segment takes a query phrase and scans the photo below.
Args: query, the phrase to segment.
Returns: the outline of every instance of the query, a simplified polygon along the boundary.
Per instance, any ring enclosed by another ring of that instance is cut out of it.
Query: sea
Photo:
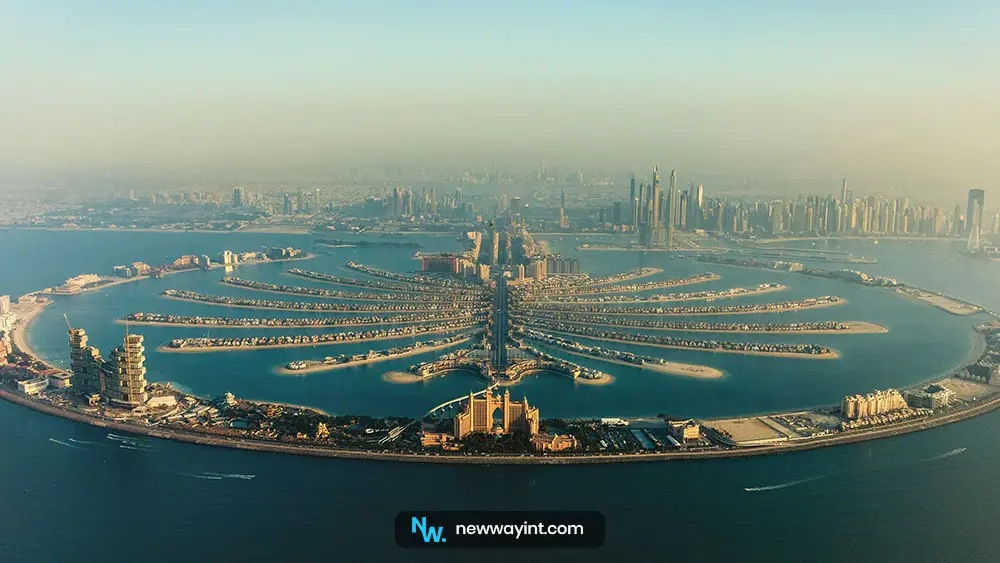
[[[1000,461],[1000,412],[923,432],[859,444],[750,459],[570,466],[463,466],[324,459],[215,448],[114,434],[0,401],[0,562],[79,561],[452,561],[474,557],[479,560],[668,561],[996,561],[1000,556],[1000,488],[993,479]],[[788,290],[739,300],[743,304],[837,294],[848,302],[832,308],[769,315],[703,317],[713,321],[867,320],[887,326],[887,334],[831,335],[691,335],[697,338],[823,343],[841,352],[837,360],[786,359],[621,346],[676,361],[706,364],[726,372],[719,380],[696,380],[581,359],[582,363],[614,374],[611,386],[585,386],[556,376],[536,375],[510,389],[513,397],[527,396],[545,417],[732,416],[800,409],[835,403],[845,394],[912,385],[946,373],[968,360],[974,349],[971,329],[984,316],[958,317],[884,290],[791,274],[705,264],[669,253],[578,250],[580,244],[609,241],[599,236],[545,236],[555,251],[580,259],[582,270],[598,275],[647,266],[663,268],[663,278],[713,271],[720,280],[673,290],[695,291],[778,282]],[[280,376],[273,369],[287,362],[387,347],[414,339],[309,348],[193,354],[164,354],[155,348],[174,337],[282,334],[290,331],[133,326],[146,340],[148,377],[207,397],[224,394],[314,406],[332,413],[418,416],[432,405],[482,387],[477,379],[457,374],[414,385],[383,382],[380,374],[436,356],[440,352],[306,376]],[[241,266],[233,275],[266,282],[325,287],[282,273],[294,267],[343,275],[348,259],[402,272],[418,267],[411,248],[331,248],[315,245],[310,235],[0,230],[0,292],[15,295],[53,286],[78,273],[106,273],[115,265],[138,260],[157,265],[182,255],[288,246],[308,249],[316,258],[301,262]],[[598,510],[606,516],[607,538],[602,548],[570,550],[404,550],[394,545],[393,519],[400,510]],[[104,353],[119,344],[126,328],[113,320],[138,311],[213,316],[290,316],[310,313],[228,308],[163,299],[159,294],[166,288],[270,299],[286,297],[220,285],[220,270],[166,276],[58,299],[33,322],[27,338],[36,352],[57,365],[68,366],[66,320],[84,329]],[[888,276],[1000,311],[1000,264],[961,255],[959,241],[846,241],[785,243],[879,258],[876,264],[824,264]],[[457,249],[455,236],[409,235],[385,238],[419,242],[425,251]]]

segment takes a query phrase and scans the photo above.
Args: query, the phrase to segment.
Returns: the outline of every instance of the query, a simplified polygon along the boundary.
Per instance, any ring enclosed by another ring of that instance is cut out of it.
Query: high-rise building
[[[12,309],[9,295],[0,295],[0,315],[11,313]]]
[[[239,208],[244,206],[245,195],[245,191],[243,187],[238,186],[233,188],[232,203],[234,208]]]
[[[841,199],[840,201],[842,204],[847,203],[848,197],[848,193],[847,182],[846,178],[842,180]]]
[[[522,200],[520,197],[515,196],[510,199],[510,211],[511,215],[519,215],[523,213]]]
[[[294,208],[291,196],[287,193],[283,193],[283,215],[294,215]]]
[[[135,407],[143,405],[149,399],[146,390],[146,373],[143,340],[143,336],[135,334],[127,334],[122,346],[115,348],[104,366],[105,378],[105,394],[110,401],[125,406]]]
[[[981,189],[970,189],[968,193],[968,204],[965,222],[966,232],[971,232],[974,225],[978,227],[982,232],[983,224],[982,220],[983,214],[985,191]]]
[[[98,349],[87,344],[88,338],[83,329],[69,328],[69,334],[72,380],[73,388],[84,394],[103,394],[104,388],[104,376],[102,368],[103,360]]]

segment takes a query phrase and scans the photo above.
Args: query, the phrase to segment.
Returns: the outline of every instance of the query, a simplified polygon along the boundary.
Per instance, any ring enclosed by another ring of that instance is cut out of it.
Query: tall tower
[[[110,401],[121,405],[134,407],[143,405],[149,399],[146,390],[146,370],[144,366],[145,357],[144,355],[143,336],[135,334],[126,334],[123,345],[113,350],[111,355],[104,367],[105,375],[106,393]]]
[[[674,244],[674,233],[675,227],[679,224],[680,212],[680,198],[676,183],[676,169],[672,169],[669,185],[669,209],[668,222],[666,236],[666,244],[667,248],[673,248]]]
[[[847,191],[848,191],[846,178],[842,180],[841,200],[840,200],[842,205],[843,204],[847,202]]]
[[[71,371],[73,375],[72,383],[74,388],[80,392],[86,394],[96,393],[101,395],[104,391],[104,385],[102,368],[103,360],[98,349],[88,345],[88,338],[84,329],[69,328],[69,338],[71,362]]]
[[[970,189],[968,193],[968,207],[965,222],[966,228],[966,232],[971,232],[973,226],[977,226],[981,232],[983,226],[982,219],[983,213],[985,192],[981,189]]]

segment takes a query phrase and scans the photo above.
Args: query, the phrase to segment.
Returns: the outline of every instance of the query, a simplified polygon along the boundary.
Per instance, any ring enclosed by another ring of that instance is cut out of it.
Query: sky
[[[503,2],[170,1],[0,0],[0,169],[21,174],[78,173],[292,172],[305,175],[360,165],[493,166],[532,169],[541,159],[564,168],[627,170],[658,166],[694,174],[803,179],[851,179],[853,184],[914,191],[994,189],[1000,167],[1000,2],[851,1]]]

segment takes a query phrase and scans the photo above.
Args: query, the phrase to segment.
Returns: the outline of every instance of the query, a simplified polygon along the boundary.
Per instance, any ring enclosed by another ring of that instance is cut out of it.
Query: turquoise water
[[[1000,456],[998,413],[922,433],[868,443],[766,458],[616,466],[548,467],[457,467],[301,458],[203,447],[152,440],[148,452],[123,449],[104,432],[0,402],[0,480],[0,561],[174,561],[179,560],[303,561],[456,560],[471,553],[410,553],[394,548],[392,518],[401,509],[593,509],[606,513],[609,539],[602,550],[526,554],[526,559],[593,561],[853,561],[863,557],[883,561],[994,561],[1000,542],[995,531],[1000,495],[993,478]],[[959,364],[973,348],[968,329],[976,319],[956,317],[883,291],[784,274],[703,265],[654,253],[648,255],[586,252],[579,256],[598,275],[649,264],[665,268],[670,278],[709,269],[723,276],[714,288],[776,281],[791,286],[788,291],[755,298],[764,301],[834,293],[849,300],[848,305],[787,315],[745,316],[762,320],[813,319],[869,320],[889,326],[888,335],[780,335],[782,341],[817,341],[837,348],[844,357],[834,361],[788,360],[641,348],[644,353],[719,367],[728,375],[720,381],[699,381],[593,364],[614,371],[618,381],[606,387],[584,387],[555,377],[530,379],[517,387],[547,416],[622,415],[665,412],[711,416],[801,407],[832,402],[845,393],[919,382]],[[393,363],[376,364],[366,369],[292,378],[275,376],[270,369],[286,360],[325,356],[341,347],[195,355],[149,354],[150,379],[175,381],[197,393],[215,394],[230,390],[240,396],[309,403],[335,412],[410,413],[479,385],[460,375],[413,386],[383,383],[378,376]],[[21,293],[57,283],[68,276],[138,259],[155,264],[182,253],[207,253],[272,245],[308,246],[309,237],[235,234],[0,232],[6,258],[0,272],[0,292]],[[64,311],[104,352],[119,341],[124,328],[110,319],[135,311],[265,316],[276,312],[210,307],[161,299],[158,293],[169,286],[213,293],[256,295],[217,284],[218,271],[170,276],[60,300],[38,319],[28,337],[46,358],[62,360],[66,352]],[[965,259],[949,243],[883,243],[875,247],[858,242],[859,254],[878,254],[882,262],[858,268],[870,273],[884,273],[1000,310],[1000,264]],[[248,267],[239,274],[250,279],[289,283],[281,271],[292,266],[335,273],[350,258],[394,270],[408,264],[409,251],[340,249],[309,262]],[[133,551],[121,547],[118,525],[125,513],[142,528],[142,546]],[[179,335],[200,336],[202,328],[141,327],[149,346]],[[450,237],[422,237],[430,251],[454,245]],[[511,558],[511,552],[475,553],[488,562]],[[209,474],[255,475],[254,479],[204,478]],[[573,239],[552,241],[556,250],[573,248]]]
[[[708,365],[726,371],[723,380],[709,381],[674,376],[587,359],[571,358],[579,363],[612,373],[617,380],[608,386],[586,386],[552,375],[531,376],[511,391],[528,395],[547,417],[638,416],[668,413],[680,416],[710,417],[804,408],[836,402],[846,394],[916,384],[959,365],[972,351],[971,327],[977,320],[953,316],[888,291],[792,274],[704,264],[659,253],[574,252],[574,240],[552,240],[554,250],[580,257],[582,268],[600,275],[652,264],[665,270],[654,279],[714,271],[721,279],[685,287],[677,291],[728,288],[777,281],[790,287],[782,292],[717,301],[722,304],[764,302],[828,295],[844,297],[848,303],[830,308],[776,314],[698,317],[716,321],[731,319],[788,322],[815,320],[867,320],[888,326],[888,334],[824,335],[764,335],[672,333],[677,336],[769,342],[816,342],[836,348],[842,356],[834,360],[787,359],[653,348],[622,344],[619,348],[682,362]],[[364,366],[302,376],[276,375],[274,368],[293,360],[315,359],[342,353],[356,353],[422,339],[418,337],[375,342],[304,348],[183,354],[157,352],[155,347],[174,338],[196,336],[238,336],[300,333],[315,334],[315,330],[137,326],[132,330],[146,336],[148,378],[153,381],[171,381],[198,395],[218,395],[229,391],[240,397],[309,405],[337,413],[418,415],[432,406],[481,387],[480,381],[462,372],[420,383],[403,385],[382,381],[381,374],[441,355],[436,351]],[[174,274],[158,280],[144,280],[76,296],[60,298],[35,320],[28,341],[45,358],[63,367],[68,364],[64,314],[77,326],[86,328],[92,344],[105,351],[120,343],[125,327],[110,321],[134,312],[236,316],[307,316],[321,314],[232,308],[168,300],[158,295],[167,287],[205,293],[272,299],[294,298],[219,284],[221,271]],[[282,273],[294,267],[351,276],[343,264],[353,259],[396,271],[406,271],[417,266],[409,249],[318,249],[315,259],[305,261],[240,267],[237,276],[260,281],[318,287],[330,286]],[[453,237],[412,237],[429,248],[456,248]],[[109,253],[100,264],[111,264],[131,257]],[[213,253],[224,248],[206,234]],[[308,237],[288,244],[307,245]],[[239,248],[254,248],[260,244],[243,243]]]

